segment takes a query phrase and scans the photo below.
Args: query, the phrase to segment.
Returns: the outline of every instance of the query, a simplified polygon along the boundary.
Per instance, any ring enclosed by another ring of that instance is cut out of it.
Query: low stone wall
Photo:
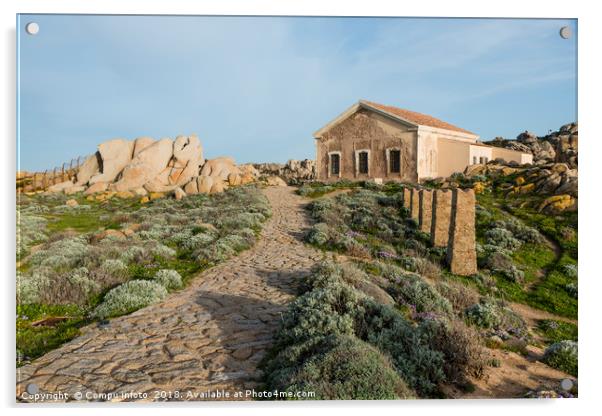
[[[474,190],[470,189],[437,190],[419,189],[415,187],[408,186],[403,189],[403,206],[409,209],[411,218],[417,221],[420,230],[431,234],[431,242],[434,247],[446,247],[446,258],[452,273],[467,276],[477,273],[476,245],[475,236],[475,206],[476,202]]]

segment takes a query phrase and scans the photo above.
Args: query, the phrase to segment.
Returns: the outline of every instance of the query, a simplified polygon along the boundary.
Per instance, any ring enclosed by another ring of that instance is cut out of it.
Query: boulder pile
[[[181,135],[174,140],[167,138],[158,140],[148,137],[139,137],[134,140],[114,139],[100,144],[96,153],[88,158],[79,169],[74,179],[56,184],[48,188],[48,192],[63,192],[67,194],[82,192],[87,195],[98,194],[96,198],[101,199],[115,195],[123,197],[141,196],[150,199],[171,192],[179,200],[189,194],[222,192],[229,186],[235,186],[252,182],[258,178],[259,172],[251,165],[237,166],[233,158],[225,157],[205,160],[201,143],[196,135],[187,136]]]
[[[298,185],[304,182],[314,180],[316,176],[316,164],[314,160],[306,159],[302,160],[289,160],[286,164],[272,163],[259,163],[253,165],[259,172],[262,176],[277,176],[281,178],[289,184],[294,185]]]
[[[534,164],[541,165],[557,162],[565,163],[572,169],[576,168],[578,164],[578,123],[571,123],[562,126],[558,131],[552,132],[545,136],[539,137],[530,132],[526,131],[518,135],[516,140],[509,140],[499,137],[485,144],[531,153],[532,153]]]
[[[468,178],[477,179],[474,185],[475,191],[479,193],[483,183],[480,178],[492,179],[506,177],[512,179],[500,184],[500,189],[505,190],[509,195],[536,194],[548,196],[538,208],[539,211],[551,213],[577,209],[578,193],[578,169],[570,167],[568,163],[549,163],[541,165],[509,166],[493,161],[487,164],[473,165],[467,167],[464,172],[464,176]]]

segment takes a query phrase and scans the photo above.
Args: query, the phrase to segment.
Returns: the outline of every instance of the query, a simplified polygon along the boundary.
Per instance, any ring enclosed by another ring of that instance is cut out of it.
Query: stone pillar
[[[466,276],[477,273],[477,265],[475,241],[475,194],[473,189],[462,190],[460,189],[454,189],[452,195],[452,204],[448,246],[447,247],[447,257],[451,272],[455,274]]]
[[[411,193],[411,189],[407,187],[404,187],[403,190],[403,207],[409,209],[410,209]]]
[[[447,247],[449,237],[451,212],[452,192],[446,189],[447,190],[435,190],[433,197],[432,219],[430,232],[431,234],[431,242],[434,247]]]
[[[431,231],[433,195],[433,191],[424,189],[419,191],[419,229],[424,232],[429,234]]]
[[[410,217],[418,222],[419,218],[419,191],[418,189],[412,188],[411,192],[410,203]]]

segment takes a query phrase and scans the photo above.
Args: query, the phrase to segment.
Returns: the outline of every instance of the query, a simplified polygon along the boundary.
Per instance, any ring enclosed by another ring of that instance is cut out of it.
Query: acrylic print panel
[[[578,134],[576,102],[577,21],[569,19],[501,19],[38,15],[18,15],[17,329],[16,398],[19,402],[277,400],[577,397],[577,268]]]

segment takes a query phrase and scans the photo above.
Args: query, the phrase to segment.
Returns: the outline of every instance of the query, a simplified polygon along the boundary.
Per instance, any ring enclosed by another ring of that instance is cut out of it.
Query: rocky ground
[[[321,256],[320,252],[302,244],[301,237],[309,222],[302,206],[304,201],[288,187],[273,187],[264,189],[274,212],[263,230],[260,239],[254,247],[238,256],[199,275],[185,290],[172,294],[164,301],[101,325],[91,325],[83,330],[83,335],[27,365],[17,369],[17,398],[23,400],[23,391],[71,393],[70,400],[76,392],[91,393],[147,392],[150,396],[136,400],[202,400],[198,395],[221,389],[232,392],[257,387],[260,373],[257,367],[269,346],[286,304],[294,297],[296,283]]]

